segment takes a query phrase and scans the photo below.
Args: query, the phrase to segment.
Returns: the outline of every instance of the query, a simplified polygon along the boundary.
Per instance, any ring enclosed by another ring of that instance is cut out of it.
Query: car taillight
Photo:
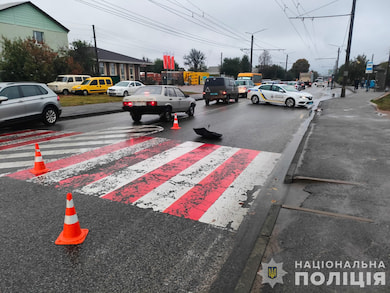
[[[157,106],[157,102],[155,101],[149,101],[148,103],[147,101],[147,106]]]
[[[223,91],[222,94],[225,95],[228,93],[225,91]]]
[[[57,95],[57,101],[59,102],[60,101],[60,97]]]
[[[134,104],[130,101],[123,101],[123,106],[132,107],[133,105]]]
[[[251,89],[248,89],[248,93],[251,92]]]
[[[204,92],[201,94],[205,95],[207,93]]]

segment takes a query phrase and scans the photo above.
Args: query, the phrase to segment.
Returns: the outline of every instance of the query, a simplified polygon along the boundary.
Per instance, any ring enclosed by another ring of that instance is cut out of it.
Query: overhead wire
[[[148,18],[126,9],[122,6],[120,10],[111,6],[107,1],[99,0],[94,0],[93,3],[88,2],[88,0],[75,0],[86,5],[97,9],[102,11],[125,19],[142,25],[153,29],[190,40],[204,43],[215,46],[228,46],[235,47],[230,45],[199,37],[196,35],[185,32],[169,26],[153,19]]]
[[[191,19],[191,17],[195,19],[194,14],[190,15],[187,15],[183,13],[183,12],[166,5],[157,2],[153,0],[148,1],[158,6],[163,9],[168,11],[173,14],[187,21],[200,26],[205,29],[212,31],[230,38],[235,38],[233,39],[238,40],[242,38],[240,37],[236,37],[231,34],[227,34],[224,30],[219,30],[212,26],[210,26],[200,21],[202,19],[195,18],[199,21],[197,22],[195,21]],[[172,2],[170,1],[168,0],[168,2]]]
[[[170,3],[177,6],[190,13],[192,17],[196,18],[196,19],[204,24],[208,30],[216,28],[226,33],[223,34],[229,33],[228,37],[238,40],[242,40],[246,42],[251,42],[247,40],[249,39],[242,37],[242,33],[238,32],[223,22],[222,22],[215,17],[207,13],[194,4],[189,0],[185,1],[200,11],[198,12],[193,10],[177,0],[164,0]],[[272,44],[268,43],[264,41],[260,42],[269,46],[276,47]],[[258,44],[254,43],[254,46],[258,46],[260,48]],[[148,0],[154,2],[154,0]]]

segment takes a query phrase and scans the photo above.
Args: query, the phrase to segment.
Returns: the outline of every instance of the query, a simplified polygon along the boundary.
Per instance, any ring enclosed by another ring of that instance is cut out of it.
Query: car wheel
[[[170,107],[169,107],[161,114],[160,119],[167,122],[171,121],[172,117],[172,111]]]
[[[205,98],[205,105],[208,106],[209,106],[210,100],[207,98]]]
[[[123,95],[124,96],[128,96],[129,95],[127,91],[125,91]]]
[[[141,118],[142,118],[142,114],[134,112],[130,112],[130,114],[134,122],[140,122]]]
[[[255,95],[251,97],[251,100],[253,104],[259,104],[259,97]]]
[[[225,103],[228,104],[229,104],[230,100],[230,95],[228,95],[225,100]]]
[[[187,113],[190,117],[194,116],[195,105],[193,104],[191,104],[187,112]]]
[[[239,95],[237,94],[235,98],[235,102],[238,102],[239,100]]]
[[[290,108],[294,107],[295,105],[295,100],[292,98],[288,98],[285,102],[286,106]]]
[[[58,119],[58,109],[52,106],[48,106],[43,110],[42,117],[43,123],[46,125],[54,125]]]
[[[82,92],[84,96],[87,96],[88,95],[88,91],[87,90],[83,90],[83,92]]]
[[[66,89],[65,88],[62,92],[63,95],[69,95],[69,91]]]

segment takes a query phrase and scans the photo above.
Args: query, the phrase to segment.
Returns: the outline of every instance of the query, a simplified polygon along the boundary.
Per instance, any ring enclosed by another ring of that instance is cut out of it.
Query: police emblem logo
[[[262,268],[258,273],[262,278],[262,283],[269,283],[272,288],[278,283],[283,284],[283,276],[287,274],[287,272],[283,270],[282,265],[284,264],[282,263],[276,263],[273,259],[268,263],[263,263],[261,264]]]
[[[277,267],[268,267],[268,277],[271,279],[275,279],[277,276]]]

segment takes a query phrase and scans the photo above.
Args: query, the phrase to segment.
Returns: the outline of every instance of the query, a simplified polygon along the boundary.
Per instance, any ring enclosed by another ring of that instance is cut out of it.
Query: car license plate
[[[210,93],[210,95],[218,95],[218,93]]]
[[[146,102],[136,101],[134,101],[133,104],[133,106],[146,106]]]

